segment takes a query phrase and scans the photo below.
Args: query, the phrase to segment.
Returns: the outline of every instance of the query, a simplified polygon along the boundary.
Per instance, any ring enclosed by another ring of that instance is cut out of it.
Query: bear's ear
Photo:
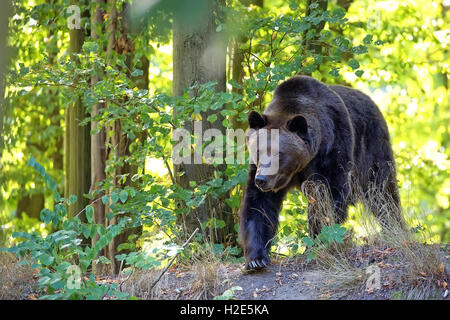
[[[248,117],[249,127],[249,128],[254,129],[260,129],[264,127],[267,123],[266,117],[262,115],[255,111],[251,111]]]
[[[304,135],[306,134],[308,129],[307,127],[307,123],[306,119],[302,116],[295,116],[294,118],[290,119],[287,123],[287,127],[289,131],[294,132],[299,134]]]

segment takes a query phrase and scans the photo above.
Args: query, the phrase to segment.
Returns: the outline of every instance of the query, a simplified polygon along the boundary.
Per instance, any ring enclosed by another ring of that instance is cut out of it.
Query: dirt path
[[[247,274],[243,269],[243,263],[229,263],[217,262],[210,264],[202,262],[193,267],[172,266],[152,290],[151,285],[161,270],[147,270],[137,271],[130,277],[124,275],[123,291],[141,299],[184,300],[194,300],[213,299],[233,287],[238,287],[242,290],[234,290],[231,298],[241,300],[287,300],[344,299],[359,300],[414,299],[444,299],[449,300],[448,285],[450,281],[450,246],[442,246],[439,260],[435,261],[436,269],[434,274],[430,273],[430,269],[416,270],[399,258],[399,252],[390,248],[357,247],[349,251],[349,257],[354,271],[351,285],[337,286],[330,274],[318,269],[314,262],[307,264],[303,258],[286,258],[275,261],[264,271]],[[4,299],[39,299],[39,293],[34,291],[36,279],[34,272],[23,267],[18,268],[12,259],[0,259],[0,280],[4,293],[0,296]],[[369,265],[380,269],[380,287],[375,290],[367,290],[366,284],[368,276],[366,270]],[[106,275],[99,278],[100,284],[121,281]],[[428,246],[430,249],[437,246]],[[339,273],[339,279],[343,275]]]
[[[238,299],[253,300],[309,300],[321,298],[320,287],[322,280],[318,271],[309,271],[297,270],[291,266],[284,266],[280,265],[271,265],[267,270],[256,273],[242,275],[233,280],[231,285],[240,286],[243,291],[236,291],[235,297]]]

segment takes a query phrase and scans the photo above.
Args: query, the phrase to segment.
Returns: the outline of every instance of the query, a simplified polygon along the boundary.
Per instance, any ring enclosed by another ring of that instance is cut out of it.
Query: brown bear
[[[269,254],[272,240],[278,227],[278,215],[284,198],[289,188],[300,187],[306,181],[313,181],[327,186],[334,207],[335,223],[342,223],[347,218],[347,206],[355,202],[351,194],[350,177],[355,177],[363,191],[374,185],[380,194],[386,194],[400,208],[393,153],[391,147],[387,125],[378,107],[368,96],[357,90],[342,86],[325,84],[309,76],[296,76],[279,85],[275,91],[273,99],[262,115],[252,110],[248,117],[249,125],[253,132],[246,137],[250,147],[257,140],[255,133],[264,129],[278,129],[279,134],[276,146],[268,142],[266,149],[257,148],[258,158],[254,164],[250,164],[249,176],[240,212],[240,226],[242,242],[246,259],[246,269],[262,269],[270,263]],[[314,213],[310,205],[308,209],[309,232],[311,236],[316,236],[321,230],[321,225],[314,222]],[[278,169],[275,173],[264,174],[267,163],[263,165],[260,160],[265,156],[269,161],[277,157]],[[381,212],[375,205],[369,209],[380,219]],[[402,222],[400,209],[397,210],[398,221]]]

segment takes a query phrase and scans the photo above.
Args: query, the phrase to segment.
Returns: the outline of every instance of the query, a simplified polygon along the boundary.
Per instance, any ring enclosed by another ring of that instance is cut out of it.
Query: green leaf
[[[31,154],[30,157],[27,163],[27,164],[38,172],[42,177],[47,186],[53,191],[56,191],[57,187],[57,185],[55,181],[51,178],[42,165],[41,166]]]
[[[127,256],[126,254],[120,254],[115,256],[116,260],[121,261],[125,260]]]
[[[373,35],[372,35],[369,34],[365,36],[363,40],[363,43],[368,45],[372,43],[373,39]]]
[[[363,70],[357,70],[355,73],[355,74],[357,77],[361,77],[364,72]]]
[[[359,68],[360,66],[359,62],[357,60],[353,59],[351,59],[348,63],[349,66],[354,70]]]
[[[361,54],[366,53],[368,52],[368,48],[365,46],[360,45],[352,48],[352,52],[356,54]]]
[[[118,199],[119,201],[119,195],[118,197],[117,193],[112,193],[110,194],[111,202],[114,203],[112,204],[117,203]]]
[[[221,111],[221,114],[224,116],[232,116],[236,114],[236,111],[235,110],[231,110],[225,109]]]
[[[111,262],[109,259],[104,256],[100,256],[99,259],[100,262],[104,264],[110,264]]]
[[[47,266],[52,264],[54,262],[55,258],[49,255],[44,253],[45,254],[42,254],[39,258],[39,259],[42,264]]]
[[[84,51],[88,53],[93,52],[97,52],[98,48],[98,44],[97,43],[92,41],[87,41],[89,42],[85,42],[82,47]]]
[[[60,202],[61,200],[61,194],[60,196],[59,192],[55,191],[54,194],[54,201],[56,202]]]
[[[83,224],[81,227],[81,231],[83,235],[86,239],[88,239],[90,235],[90,231],[91,231],[89,227],[87,225]]]
[[[131,74],[132,77],[138,77],[143,75],[143,71],[139,69],[135,69]]]
[[[126,191],[124,190],[122,190],[119,195],[120,200],[123,204],[124,203],[127,201],[128,195]]]
[[[303,236],[302,241],[305,245],[310,247],[314,246],[315,242],[314,244],[313,238],[312,240],[310,237],[304,237]]]
[[[94,207],[93,209],[92,205],[88,205],[86,208],[86,217],[88,222],[91,223],[93,222],[94,211]]]
[[[339,70],[338,68],[334,68],[328,73],[331,75],[335,77],[338,77],[339,75]]]
[[[70,195],[69,199],[69,203],[72,204],[76,202],[77,200],[77,196],[75,195]]]
[[[211,122],[212,123],[214,122],[218,119],[217,114],[211,114],[213,115],[209,115],[207,119],[207,121]]]
[[[104,195],[101,199],[102,203],[106,205],[107,204],[109,203],[109,199],[108,195]]]

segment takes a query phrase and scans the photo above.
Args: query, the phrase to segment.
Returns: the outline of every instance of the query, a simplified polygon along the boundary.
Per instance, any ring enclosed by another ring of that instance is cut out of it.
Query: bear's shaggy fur
[[[279,129],[279,173],[269,176],[260,175],[259,164],[251,164],[245,195],[241,207],[241,237],[246,258],[246,269],[259,269],[270,263],[269,254],[271,243],[278,226],[278,216],[284,198],[288,190],[293,187],[300,187],[306,180],[321,183],[327,186],[334,205],[336,223],[343,223],[347,216],[347,207],[355,201],[351,195],[350,178],[353,174],[363,191],[374,185],[380,193],[388,194],[395,204],[400,208],[393,154],[391,147],[387,125],[379,109],[368,96],[357,90],[342,86],[324,84],[310,77],[304,76],[296,76],[282,83],[276,88],[273,99],[262,115],[252,111],[249,116],[249,126],[253,129]],[[311,223],[314,213],[309,207],[308,214],[310,236],[316,236],[320,231],[320,225]],[[380,215],[378,209],[374,207],[370,209],[375,216]]]

